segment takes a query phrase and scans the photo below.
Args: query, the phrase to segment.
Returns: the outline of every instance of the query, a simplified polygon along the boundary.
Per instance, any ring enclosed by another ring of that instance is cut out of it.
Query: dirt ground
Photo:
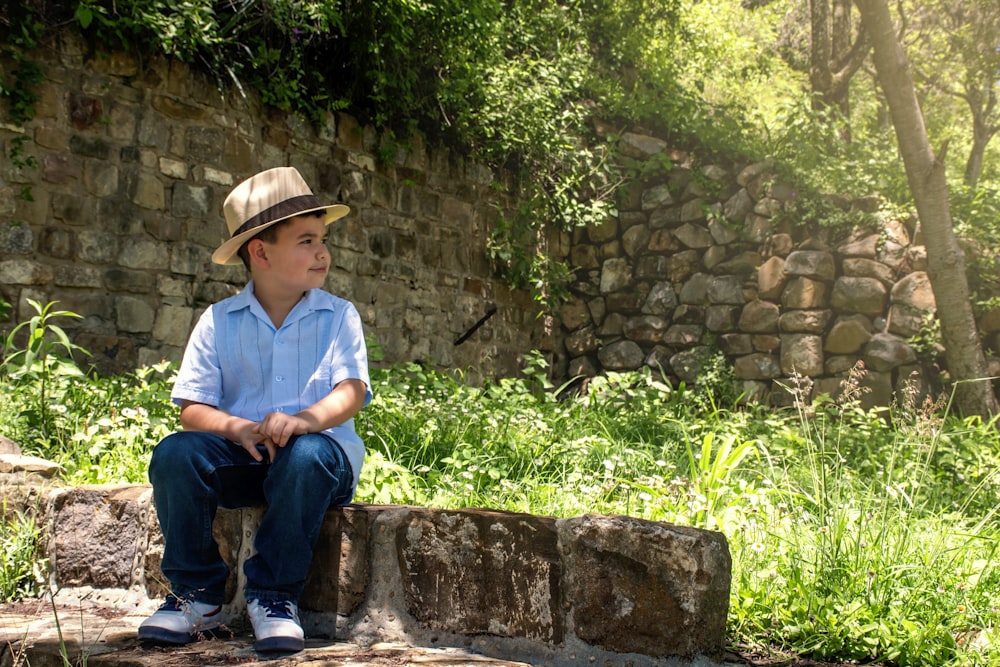
[[[179,647],[140,647],[134,635],[134,628],[141,619],[129,616],[121,611],[99,605],[88,605],[84,611],[79,606],[57,605],[54,613],[49,601],[32,600],[0,604],[0,667],[16,667],[14,651],[5,644],[17,644],[28,632],[47,635],[56,630],[69,639],[85,634],[84,628],[101,628],[101,636],[92,640],[101,645],[97,652],[88,654],[92,665],[103,661],[94,658],[103,653],[115,652],[114,664],[152,664],[158,667],[204,667],[256,663],[262,665],[276,661],[261,659],[252,651],[248,628],[235,628],[212,640]],[[525,664],[461,655],[435,655],[435,650],[395,645],[364,647],[327,640],[315,640],[306,644],[315,653],[307,662],[315,663],[320,654],[331,664],[394,666],[416,665],[431,667],[436,663],[451,666],[474,663],[482,667],[512,665],[531,667]],[[858,667],[860,663],[818,661],[774,650],[769,652],[732,647],[724,654],[721,666],[729,667]],[[295,664],[301,660],[281,660],[282,664]],[[869,662],[867,667],[888,667]],[[55,628],[54,618],[60,619],[60,628]]]

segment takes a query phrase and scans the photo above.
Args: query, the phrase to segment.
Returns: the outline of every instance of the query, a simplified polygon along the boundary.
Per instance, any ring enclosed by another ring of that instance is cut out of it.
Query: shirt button
[[[284,381],[285,377],[281,375],[279,375],[275,377],[276,382],[280,382]]]

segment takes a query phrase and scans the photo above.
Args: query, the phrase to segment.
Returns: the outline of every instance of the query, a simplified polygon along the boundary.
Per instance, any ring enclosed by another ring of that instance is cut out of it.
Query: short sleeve
[[[215,315],[215,305],[206,310],[199,319],[188,341],[181,364],[171,395],[173,402],[179,405],[185,400],[216,406],[220,404],[222,396],[222,372],[216,344]]]

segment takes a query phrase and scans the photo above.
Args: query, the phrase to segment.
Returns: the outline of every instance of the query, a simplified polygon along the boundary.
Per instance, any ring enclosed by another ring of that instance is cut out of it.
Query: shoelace
[[[165,599],[164,603],[160,606],[159,610],[164,610],[181,611],[183,608],[183,603],[179,598],[172,594],[168,594]]]
[[[185,601],[172,594],[168,594],[165,599],[164,603],[159,608],[159,610],[184,612],[188,607]],[[209,613],[205,614],[205,618],[214,616],[221,611],[221,606]]]
[[[266,616],[274,618],[279,618],[292,619],[293,617],[289,601],[262,600],[258,603],[266,609]]]

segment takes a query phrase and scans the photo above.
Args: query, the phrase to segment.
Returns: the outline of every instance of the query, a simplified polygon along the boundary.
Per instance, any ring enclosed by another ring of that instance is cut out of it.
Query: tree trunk
[[[964,184],[975,189],[982,172],[985,152],[988,144],[996,132],[995,128],[989,127],[985,118],[986,114],[973,109],[973,141],[967,161],[964,176]]]
[[[988,373],[972,310],[964,257],[953,230],[944,164],[936,158],[931,148],[914,87],[908,60],[896,36],[886,0],[855,0],[873,45],[876,70],[888,104],[909,184],[925,239],[928,258],[928,273],[937,304],[947,362],[956,386],[956,403],[962,414],[992,417],[998,408]]]
[[[813,108],[817,110],[830,103],[829,97],[833,87],[833,75],[830,64],[832,57],[832,41],[830,37],[829,12],[828,0],[810,0],[810,7],[811,49],[810,64],[810,81],[813,94]]]
[[[837,108],[842,118],[841,138],[846,144],[851,141],[850,120],[850,80],[863,63],[869,50],[867,37],[862,28],[855,35],[851,16],[852,0],[810,0],[811,51],[810,56],[810,83],[813,95],[812,105],[814,109]]]

